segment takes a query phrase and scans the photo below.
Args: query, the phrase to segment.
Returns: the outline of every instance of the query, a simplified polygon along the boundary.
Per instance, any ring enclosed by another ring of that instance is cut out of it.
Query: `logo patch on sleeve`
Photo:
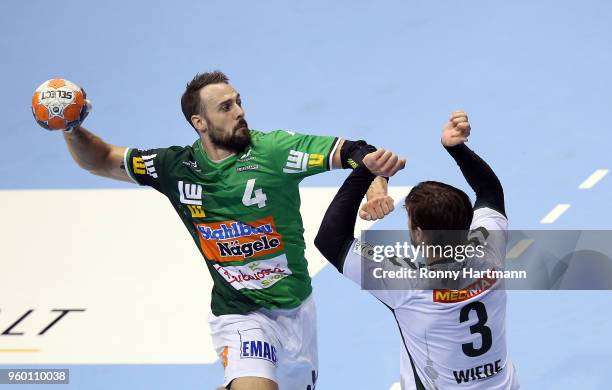
[[[135,174],[140,175],[148,175],[156,179],[158,176],[155,169],[154,162],[154,158],[156,157],[156,153],[151,155],[144,155],[141,157],[132,157],[132,169]]]

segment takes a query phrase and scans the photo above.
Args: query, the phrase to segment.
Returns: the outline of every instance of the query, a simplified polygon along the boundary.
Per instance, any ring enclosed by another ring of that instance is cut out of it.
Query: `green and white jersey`
[[[199,139],[192,146],[163,148],[150,150],[128,149],[125,155],[125,166],[130,177],[139,184],[151,186],[167,196],[200,250],[214,282],[211,305],[214,315],[246,313],[261,308],[293,308],[299,306],[312,292],[304,251],[303,226],[300,212],[299,182],[305,177],[329,170],[338,139],[334,137],[304,135],[282,130],[267,133],[251,130],[252,145],[241,155],[233,155],[221,161],[213,161],[208,158]]]

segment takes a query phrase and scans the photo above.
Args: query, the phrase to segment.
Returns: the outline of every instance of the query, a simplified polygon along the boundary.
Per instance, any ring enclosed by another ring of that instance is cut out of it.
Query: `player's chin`
[[[244,126],[242,127],[240,127],[235,130],[234,135],[246,136],[250,136],[249,130],[248,127]]]
[[[245,150],[251,143],[251,137],[247,127],[243,129],[237,129],[234,133],[232,137],[231,143],[233,147],[237,152],[241,152]]]
[[[250,142],[250,133],[248,128],[246,127],[241,127],[234,130],[233,137],[235,139],[248,139]]]

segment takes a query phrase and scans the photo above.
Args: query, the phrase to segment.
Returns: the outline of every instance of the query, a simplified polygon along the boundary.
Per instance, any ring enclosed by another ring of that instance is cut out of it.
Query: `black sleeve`
[[[464,144],[460,144],[452,147],[444,147],[453,158],[458,165],[463,175],[470,186],[476,194],[475,209],[486,207],[493,209],[506,216],[505,211],[504,197],[503,188],[498,178],[488,164]]]
[[[342,273],[346,254],[354,238],[354,229],[359,206],[369,187],[376,176],[371,173],[365,166],[361,165],[354,169],[344,182],[328,208],[322,221],[318,232],[314,242],[316,246],[326,259],[331,263]]]
[[[362,165],[363,159],[367,154],[376,151],[376,147],[373,146],[362,140],[354,141],[348,140],[344,140],[340,152],[342,168],[347,169],[355,169],[357,166]]]

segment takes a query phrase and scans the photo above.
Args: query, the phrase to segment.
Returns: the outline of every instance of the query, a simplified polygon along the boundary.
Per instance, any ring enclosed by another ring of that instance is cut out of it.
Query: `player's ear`
[[[413,231],[414,232],[414,236],[416,240],[416,244],[418,245],[420,243],[425,241],[425,235],[423,231],[420,227],[417,226]]]
[[[192,115],[190,119],[191,119],[191,122],[197,131],[198,133],[202,134],[206,131],[207,127],[207,124],[206,119],[199,115]]]

